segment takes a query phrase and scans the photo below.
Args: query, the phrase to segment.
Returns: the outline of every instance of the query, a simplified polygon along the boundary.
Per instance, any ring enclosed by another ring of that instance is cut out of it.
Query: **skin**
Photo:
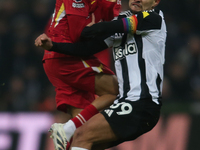
[[[77,129],[73,137],[73,141],[71,145],[71,147],[79,147],[84,148],[90,150],[92,149],[97,150],[102,150],[106,148],[109,146],[109,142],[117,140],[118,138],[113,131],[109,124],[101,113],[99,113],[91,118],[91,119],[82,126]],[[129,8],[130,6],[132,12],[135,14],[141,11],[147,10],[151,10],[152,9],[159,4],[160,0],[130,0],[129,3]]]
[[[129,0],[129,7],[134,14],[135,14],[142,11],[146,10],[150,10],[154,8],[159,4],[160,0]]]
[[[71,145],[71,147],[80,147],[91,150],[91,149],[100,150],[105,149],[109,144],[109,142],[117,140],[118,138],[112,130],[110,126],[102,114],[99,113],[91,118],[91,119],[82,126],[77,129],[73,137],[73,141]],[[134,15],[135,14],[141,11],[147,10],[151,10],[159,4],[160,0],[129,0],[129,6]],[[51,40],[47,35],[43,34],[37,38],[34,45],[42,47],[48,50],[49,49],[53,46]],[[99,100],[99,103],[96,103],[95,106],[99,107],[97,106],[101,103]],[[98,91],[98,86],[97,88],[95,84],[95,90]],[[114,85],[112,85],[116,88],[118,86]],[[94,81],[97,81],[98,84],[98,79]],[[105,81],[109,81],[107,80],[105,79]],[[106,98],[106,97],[107,96],[103,97]],[[107,143],[104,142],[106,141]]]

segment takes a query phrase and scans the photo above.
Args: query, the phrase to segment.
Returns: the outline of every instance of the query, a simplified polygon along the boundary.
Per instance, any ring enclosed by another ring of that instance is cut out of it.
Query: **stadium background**
[[[63,122],[67,119],[66,115],[56,110],[54,99],[55,94],[54,89],[47,79],[42,67],[41,61],[43,54],[42,50],[34,46],[34,41],[37,36],[42,33],[53,11],[55,0],[0,0],[0,150],[53,150],[53,142],[49,139],[47,131],[50,125],[54,122]],[[113,150],[200,150],[199,136],[200,134],[200,0],[162,0],[159,6],[163,11],[165,16],[168,32],[166,47],[166,53],[165,76],[163,91],[163,104],[161,120],[155,128],[150,132],[142,136],[133,142],[128,142],[112,149]],[[123,0],[123,10],[127,9],[128,0]]]

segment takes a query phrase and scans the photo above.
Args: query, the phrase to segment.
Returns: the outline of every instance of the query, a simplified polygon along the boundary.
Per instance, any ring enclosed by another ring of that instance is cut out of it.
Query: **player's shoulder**
[[[163,17],[161,12],[162,11],[153,9],[151,10],[145,11],[137,13],[136,15],[138,20],[138,24],[137,29],[140,30],[146,30],[161,29],[163,20]]]
[[[153,21],[160,20],[162,20],[162,15],[160,14],[162,14],[160,10],[154,9],[150,10],[146,11],[148,10],[140,12],[137,14],[137,18],[142,19],[149,19]]]

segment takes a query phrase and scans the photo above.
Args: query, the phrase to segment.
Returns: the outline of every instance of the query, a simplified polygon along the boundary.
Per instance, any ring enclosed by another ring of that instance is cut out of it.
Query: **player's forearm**
[[[134,34],[136,32],[137,24],[138,24],[137,17],[134,15],[130,17],[112,21],[110,22],[102,22],[92,25],[94,26],[84,28],[84,29],[81,34],[82,37],[85,37],[90,38],[94,36],[105,35],[103,34],[108,34],[112,35],[116,33],[130,33]]]
[[[51,51],[54,51],[59,53],[68,54],[66,55],[83,56],[89,56],[99,52],[107,48],[109,48],[108,47],[104,41],[104,39],[108,36],[101,36],[103,37],[98,37],[86,42],[69,43],[59,43],[51,42],[53,43],[53,47],[49,50]]]

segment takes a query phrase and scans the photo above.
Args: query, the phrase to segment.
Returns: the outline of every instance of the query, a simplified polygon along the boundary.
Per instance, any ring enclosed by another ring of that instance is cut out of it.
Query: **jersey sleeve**
[[[109,22],[102,22],[95,24],[92,26],[83,31],[82,34],[83,37],[89,37],[96,36],[104,34],[111,34],[118,33],[141,34],[145,32],[147,33],[152,31],[153,30],[160,29],[162,24],[162,17],[153,11],[154,12],[143,12],[136,14],[138,15],[133,15],[129,17],[127,17]]]
[[[138,21],[137,22],[137,18],[134,14],[133,16],[127,18],[123,18],[121,19],[115,20],[108,22],[102,22],[95,24],[90,27],[85,28],[82,33],[82,37],[91,38],[94,36],[97,36],[105,34],[110,34],[110,36],[116,33],[129,33],[134,34],[136,30]]]
[[[89,56],[95,54],[108,48],[107,42],[105,42],[105,39],[109,36],[106,35],[102,36],[96,37],[88,41],[79,42],[75,43],[61,43],[51,42],[53,43],[53,47],[48,51],[54,51],[59,53],[68,54],[66,55],[83,56]]]
[[[136,34],[139,34],[151,32],[152,30],[161,29],[162,21],[162,17],[160,15],[153,11],[154,12],[149,12],[143,11],[145,12],[138,13],[137,16],[138,23],[137,28]]]

